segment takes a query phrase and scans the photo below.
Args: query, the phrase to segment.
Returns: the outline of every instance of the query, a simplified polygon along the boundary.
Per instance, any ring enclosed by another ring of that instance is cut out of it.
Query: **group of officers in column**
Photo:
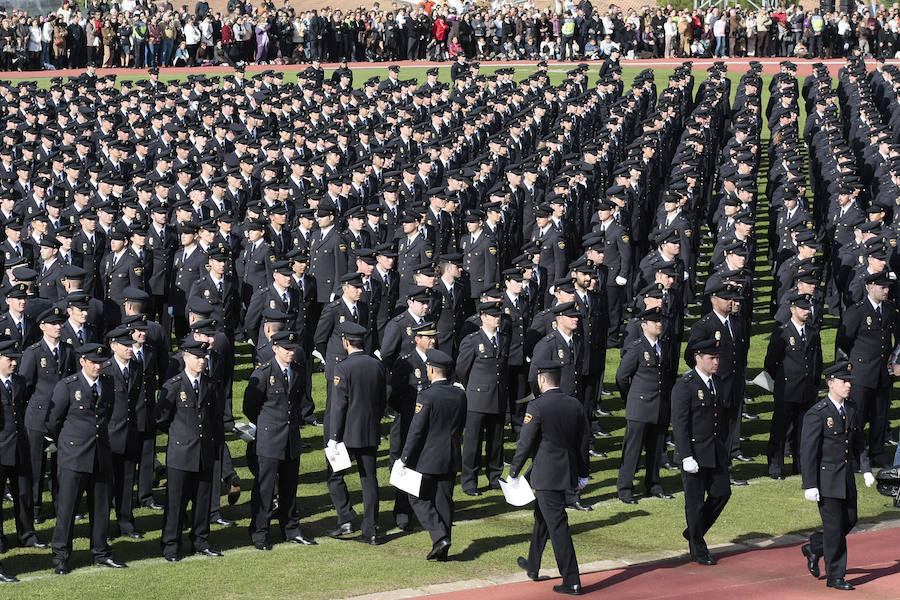
[[[844,68],[836,93],[822,67],[801,87],[810,117],[801,139],[796,67],[783,62],[764,106],[759,63],[740,78],[733,101],[724,63],[715,63],[695,92],[690,63],[675,70],[658,96],[652,72],[641,72],[626,93],[616,61],[608,61],[592,91],[585,66],[570,70],[561,86],[550,87],[545,65],[517,84],[507,70],[484,79],[475,67],[444,89],[434,68],[419,89],[396,75],[353,91],[351,71],[341,70],[328,82],[315,67],[300,73],[296,89],[267,71],[248,83],[241,74],[217,84],[201,77],[163,100],[147,124],[102,111],[91,124],[91,107],[78,106],[79,134],[64,152],[48,154],[50,169],[34,166],[35,156],[65,133],[27,124],[22,135],[37,135],[14,154],[0,199],[4,230],[4,311],[0,316],[0,391],[4,410],[0,462],[12,496],[19,543],[42,548],[33,527],[44,519],[44,480],[49,480],[56,522],[51,543],[55,573],[66,574],[83,491],[89,492],[93,562],[114,568],[109,507],[114,507],[119,535],[137,539],[132,494],[146,508],[163,511],[162,554],[175,563],[186,553],[180,541],[191,503],[191,550],[220,557],[209,541],[210,525],[235,526],[220,507],[223,481],[231,505],[243,492],[226,442],[232,430],[244,433],[253,483],[249,535],[257,550],[271,550],[270,521],[276,517],[284,540],[305,546],[317,543],[301,526],[297,495],[303,426],[323,426],[326,447],[344,443],[357,466],[364,494],[360,524],[341,471],[327,471],[337,522],[327,535],[380,545],[377,461],[384,416],[391,418],[389,460],[424,474],[418,498],[396,490],[392,512],[396,526],[410,531],[415,515],[432,537],[428,560],[446,560],[452,540],[453,492],[458,473],[463,494],[476,497],[501,486],[505,433],[519,442],[508,473],[514,483],[530,456],[537,501],[532,551],[519,564],[537,580],[543,546],[550,537],[563,578],[561,593],[582,592],[564,510],[592,510],[582,498],[597,440],[606,439],[603,379],[615,379],[625,407],[625,428],[616,494],[625,505],[640,501],[633,482],[643,452],[645,497],[673,499],[661,485],[660,468],[682,469],[690,556],[700,564],[715,564],[703,539],[740,480],[730,466],[743,461],[741,421],[748,418],[745,383],[755,296],[757,191],[764,118],[772,132],[768,185],[775,321],[764,363],[774,382],[774,412],[768,449],[769,474],[783,480],[786,444],[809,497],[820,496],[825,533],[805,548],[811,571],[824,553],[831,586],[846,588],[832,520],[851,525],[851,495],[818,471],[839,472],[849,491],[853,461],[883,463],[888,359],[898,324],[889,270],[896,245],[888,208],[864,196],[854,168],[856,138],[843,141],[842,119],[862,110],[872,132],[852,128],[849,135],[882,139],[873,116],[885,107],[853,92],[871,85],[855,62]],[[848,359],[826,371],[831,402],[815,402],[823,370],[821,338],[824,298],[834,287],[841,316],[837,347]],[[235,347],[247,341],[254,364],[241,403],[252,430],[238,427],[233,406]],[[107,82],[79,80],[51,91],[76,104],[72,91],[93,95],[106,107],[116,96]],[[325,411],[317,416],[312,393],[313,372],[325,373]],[[153,74],[134,100],[149,112],[160,83]],[[837,439],[851,442],[868,423],[868,443],[835,458]],[[703,238],[712,242],[703,292],[696,288]],[[894,159],[860,172],[894,184]],[[808,206],[802,143],[810,146],[813,206]],[[608,348],[621,349],[615,376],[605,374]],[[38,106],[46,99],[25,84],[16,94]],[[689,304],[701,310],[683,346]],[[131,130],[141,162],[125,164]],[[156,456],[157,435],[167,433],[164,468]],[[223,107],[200,108],[199,99],[228,98]],[[468,117],[455,121],[453,103],[469,106]],[[846,216],[869,199],[865,220]],[[159,478],[167,480],[163,503],[153,495]],[[292,108],[272,112],[278,96]],[[676,376],[681,356],[692,370]],[[860,386],[846,385],[862,369]]]

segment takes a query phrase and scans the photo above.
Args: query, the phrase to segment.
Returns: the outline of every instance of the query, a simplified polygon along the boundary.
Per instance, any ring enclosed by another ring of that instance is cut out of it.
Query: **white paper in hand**
[[[332,470],[338,472],[346,469],[351,466],[351,459],[344,443],[340,441],[333,449],[326,446],[325,451],[326,457]]]
[[[524,477],[518,477],[518,485],[513,485],[508,481],[501,479],[499,481],[501,489],[507,502],[513,506],[524,506],[536,499],[531,488],[527,481]]]
[[[761,371],[751,382],[755,384],[760,387],[769,392],[774,392],[774,380],[770,374],[765,371]]]
[[[248,443],[255,441],[256,435],[256,426],[250,423],[238,422],[235,424],[235,428],[239,433],[240,438]]]
[[[407,493],[419,498],[420,489],[422,480],[422,474],[401,464],[397,460],[392,467],[390,477],[390,484]]]

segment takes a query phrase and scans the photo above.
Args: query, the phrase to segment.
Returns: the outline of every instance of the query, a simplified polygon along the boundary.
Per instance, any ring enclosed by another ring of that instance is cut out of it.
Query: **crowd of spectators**
[[[92,1],[85,7],[72,0],[64,0],[57,11],[38,17],[17,9],[0,11],[0,70],[35,70],[85,67],[89,63],[102,67],[187,66],[250,63],[275,64],[332,61],[454,60],[459,53],[476,60],[554,59],[565,60],[602,59],[617,50],[626,58],[772,56],[806,58],[836,58],[856,54],[893,58],[900,53],[900,8],[861,4],[849,12],[804,11],[798,4],[782,9],[703,8],[691,10],[662,7],[623,8],[613,4],[602,6],[583,0],[555,0],[550,7],[538,8],[532,3],[490,5],[452,0],[424,0],[416,4],[375,2],[370,8],[305,10],[301,2],[276,6],[271,0],[255,3],[229,0],[226,14],[212,11],[205,0],[177,8],[168,0],[153,3],[148,0]]]

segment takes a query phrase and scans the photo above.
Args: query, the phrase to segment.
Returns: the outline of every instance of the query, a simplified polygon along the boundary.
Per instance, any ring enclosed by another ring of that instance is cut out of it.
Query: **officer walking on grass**
[[[534,524],[528,558],[519,557],[517,563],[533,581],[538,581],[541,558],[549,536],[563,583],[553,586],[553,592],[580,596],[582,592],[577,561],[566,512],[566,498],[571,489],[583,489],[587,483],[589,472],[585,431],[589,426],[580,401],[560,390],[562,367],[557,359],[541,359],[534,362],[540,396],[528,404],[514,457],[510,467],[508,483],[514,486],[523,485],[517,480],[527,459],[532,457],[532,466],[525,475],[535,494]]]
[[[827,578],[827,587],[845,591],[853,590],[854,586],[845,580],[847,557],[846,536],[857,523],[857,496],[855,472],[861,469],[866,487],[871,487],[876,480],[872,474],[860,417],[855,406],[846,402],[849,397],[854,377],[850,363],[839,361],[824,371],[828,390],[827,397],[815,404],[804,416],[800,446],[804,495],[807,500],[817,502],[824,529],[813,533],[801,550],[806,558],[809,572],[816,578],[820,577],[819,560],[824,555]]]

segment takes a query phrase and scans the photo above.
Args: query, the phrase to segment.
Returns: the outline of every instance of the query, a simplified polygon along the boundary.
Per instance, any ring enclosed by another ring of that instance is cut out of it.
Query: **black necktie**
[[[79,330],[77,333],[77,337],[79,342],[79,345],[84,345],[84,343],[83,330]]]
[[[20,339],[24,340],[23,323],[23,322],[19,321],[16,325]]]
[[[805,328],[802,328],[800,331],[800,337],[801,343],[806,344],[806,341]]]
[[[6,391],[11,401],[12,397],[12,391],[11,380],[6,380],[5,385]]]
[[[568,341],[568,348],[570,353],[574,356],[574,343],[572,338],[571,337]]]
[[[846,414],[845,409],[843,405],[839,408],[839,413],[841,417],[845,425],[846,423]]]
[[[217,290],[220,295],[223,294],[223,284],[220,280],[217,285]]]
[[[143,364],[143,355],[142,351],[138,350],[135,355],[135,356],[137,360],[140,364]]]
[[[879,319],[883,318],[882,317],[882,309],[880,303],[877,308],[876,306],[876,312]]]
[[[98,387],[97,383],[95,383],[91,385],[91,391],[93,399],[95,403],[99,396]]]
[[[359,320],[359,316],[358,311],[356,306],[354,305],[352,309],[352,315],[354,322],[358,322]]]
[[[130,372],[129,368],[126,366],[123,370],[123,376],[126,382],[129,380]]]
[[[712,400],[714,404],[717,396],[715,387],[712,379],[710,376],[709,382],[710,394]]]
[[[499,349],[498,343],[496,335],[491,337],[491,342],[494,349],[495,353],[497,353]]]
[[[289,388],[290,384],[289,373],[287,368],[286,367],[283,371],[284,382],[286,388]]]
[[[57,363],[58,365],[59,359],[59,352],[58,348],[54,348],[52,351],[52,352],[54,359]]]
[[[196,379],[195,379],[192,385],[194,394],[197,399],[199,399],[199,378],[198,378]]]

